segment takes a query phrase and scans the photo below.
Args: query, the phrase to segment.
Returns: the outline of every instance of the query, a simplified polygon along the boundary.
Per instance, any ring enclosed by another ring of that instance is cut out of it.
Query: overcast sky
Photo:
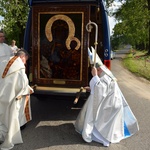
[[[112,31],[115,25],[116,24],[115,19],[114,17],[108,17],[109,21],[110,31],[110,35],[112,35]]]
[[[116,23],[115,18],[113,17],[108,17],[109,19],[110,33],[112,36],[112,31]],[[119,2],[114,1],[111,6],[111,7],[108,8],[112,11],[116,11],[119,7],[121,7],[122,4]]]
[[[0,21],[4,18],[0,16]]]

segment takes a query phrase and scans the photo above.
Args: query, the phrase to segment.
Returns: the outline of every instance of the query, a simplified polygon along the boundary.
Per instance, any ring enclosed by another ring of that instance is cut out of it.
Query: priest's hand
[[[96,76],[97,75],[97,71],[96,67],[93,67],[91,72],[92,74],[92,76]]]
[[[89,86],[87,86],[83,88],[87,91],[85,92],[90,92],[91,90]]]

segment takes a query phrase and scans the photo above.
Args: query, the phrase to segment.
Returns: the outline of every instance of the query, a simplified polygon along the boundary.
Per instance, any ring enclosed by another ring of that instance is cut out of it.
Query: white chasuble
[[[25,67],[22,61],[19,57],[14,56],[14,57],[6,59],[0,62],[0,91],[1,89],[0,96],[0,140],[2,143],[0,146],[1,150],[8,150],[13,148],[15,144],[23,143],[21,134],[20,127],[32,119],[31,117],[30,100],[30,95],[33,91],[33,90],[28,84],[28,79],[25,72]]]
[[[133,135],[139,130],[138,124],[136,119],[130,108],[118,86],[117,82],[113,80],[108,75],[104,74],[103,76],[99,78],[98,76],[93,77],[90,82],[90,84],[91,92],[89,97],[85,103],[77,118],[75,122],[75,127],[76,131],[80,133],[86,142],[90,142],[95,141],[101,143],[105,146],[109,146],[110,143],[117,143],[124,139]]]

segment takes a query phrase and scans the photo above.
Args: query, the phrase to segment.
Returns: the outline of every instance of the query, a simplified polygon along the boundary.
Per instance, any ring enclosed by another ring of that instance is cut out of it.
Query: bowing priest
[[[108,68],[104,65],[103,64],[97,54],[97,60],[95,66],[96,67],[93,67],[91,72],[93,77],[90,81],[90,95],[85,103],[76,120],[74,126],[75,126],[75,130],[82,135],[82,137],[86,142],[90,142],[95,141],[100,143],[107,147],[112,143],[117,143],[126,138],[130,137],[138,132],[139,128],[137,120],[134,115],[128,104],[119,87],[116,81],[116,79]],[[93,58],[92,54],[89,50],[89,56]],[[92,62],[93,60],[89,61]],[[93,48],[92,51],[94,51]],[[88,88],[87,86],[86,89]]]
[[[29,86],[28,81],[28,79],[25,72],[25,65],[27,60],[29,56],[27,52],[23,50],[21,50],[17,52],[16,56],[4,58],[6,59],[0,62],[0,91],[0,144],[1,142],[0,149],[3,150],[8,150],[13,148],[15,144],[23,143],[22,137],[21,134],[20,127],[24,125],[29,121],[31,120],[30,96],[31,93],[33,93],[33,89]]]

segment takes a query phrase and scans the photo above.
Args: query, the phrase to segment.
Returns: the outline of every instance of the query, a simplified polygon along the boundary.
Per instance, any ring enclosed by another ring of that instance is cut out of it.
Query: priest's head
[[[101,76],[101,74],[103,71],[98,63],[97,64],[96,62],[95,67],[92,68],[92,75],[94,76],[98,75],[96,76]]]
[[[16,53],[16,56],[19,56],[24,64],[26,64],[27,59],[28,61],[29,56],[28,52],[26,50],[22,49],[20,50]]]

